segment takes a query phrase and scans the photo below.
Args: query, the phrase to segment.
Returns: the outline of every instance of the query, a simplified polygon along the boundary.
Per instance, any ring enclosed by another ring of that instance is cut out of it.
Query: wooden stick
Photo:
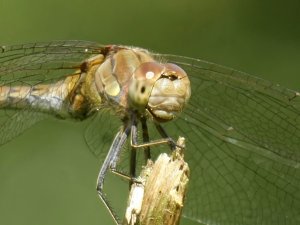
[[[183,150],[185,147],[185,139],[180,137],[176,144],[183,147],[178,147],[170,156],[164,153],[159,155],[158,159],[155,162],[149,161],[146,167],[142,171],[140,177],[138,178],[139,182],[132,185],[125,217],[123,225],[175,225],[179,224],[181,213],[183,208],[185,195],[187,190],[187,186],[189,179],[189,169],[187,164],[183,158]]]

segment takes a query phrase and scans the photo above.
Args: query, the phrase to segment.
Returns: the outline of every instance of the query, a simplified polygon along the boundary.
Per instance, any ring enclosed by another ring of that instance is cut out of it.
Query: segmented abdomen
[[[72,95],[80,77],[80,75],[74,75],[66,78],[55,83],[47,84],[40,84],[32,86],[27,85],[15,86],[0,86],[0,108],[20,109],[25,108],[41,111],[48,112],[54,112],[62,115],[67,113],[68,109],[67,109],[70,104],[70,98]]]

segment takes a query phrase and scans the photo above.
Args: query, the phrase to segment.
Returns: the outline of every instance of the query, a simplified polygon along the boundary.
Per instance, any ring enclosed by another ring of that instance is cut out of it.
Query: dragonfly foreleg
[[[131,146],[136,149],[141,148],[151,147],[152,146],[164,144],[169,144],[169,145],[172,151],[173,150],[177,147],[181,147],[182,146],[178,146],[174,140],[170,137],[169,137],[165,131],[160,125],[156,125],[156,127],[162,137],[161,139],[158,139],[142,143],[137,143],[137,131],[136,127],[133,126],[131,130]]]
[[[140,118],[141,123],[142,125],[143,139],[143,143],[138,143],[138,136],[137,119],[135,114],[132,114],[131,136],[131,140],[130,169],[130,176],[128,177],[136,177],[136,150],[140,148],[142,148],[144,151],[145,164],[147,164],[147,160],[152,158],[151,157],[150,152],[150,147],[152,146],[164,144],[168,144],[172,150],[174,150],[176,146],[176,145],[175,141],[166,134],[166,133],[161,126],[160,128],[163,132],[159,132],[163,138],[151,141],[149,139],[148,129],[147,125],[146,120],[144,117]],[[133,182],[131,178],[130,187],[132,183]]]

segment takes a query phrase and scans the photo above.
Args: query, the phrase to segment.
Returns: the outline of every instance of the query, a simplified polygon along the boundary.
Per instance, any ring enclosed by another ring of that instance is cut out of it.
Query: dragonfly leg
[[[158,131],[160,134],[164,139],[168,139],[169,141],[169,145],[171,149],[171,150],[175,150],[176,147],[180,147],[181,149],[181,146],[178,146],[176,142],[169,136],[160,124],[155,123],[155,126]]]
[[[105,176],[108,170],[115,170],[118,159],[123,146],[127,138],[131,128],[132,127],[128,126],[123,131],[119,131],[115,137],[113,142],[106,157],[98,175],[97,183],[97,187],[96,187],[99,198],[101,199],[105,206],[108,210],[114,220],[116,224],[120,225],[122,223],[121,222],[117,215],[113,210],[113,209],[110,205],[103,191],[103,188]]]
[[[140,181],[134,177],[130,175],[128,175],[128,174],[121,171],[115,169],[111,169],[111,171],[112,173],[121,177],[129,181],[131,183],[129,184],[136,183],[140,183]]]
[[[141,119],[142,126],[143,130],[143,139],[144,143],[139,144],[137,140],[138,140],[137,122],[136,116],[133,112],[133,116],[131,122],[126,125],[124,130],[120,131],[117,133],[106,157],[98,175],[97,184],[97,192],[99,197],[102,201],[114,220],[116,224],[121,224],[121,222],[117,215],[113,210],[113,209],[106,198],[106,196],[103,191],[104,180],[107,172],[109,170],[113,173],[122,177],[130,181],[130,186],[135,182],[140,182],[137,181],[135,172],[136,170],[136,149],[142,148],[146,151],[145,155],[145,159],[149,159],[151,155],[150,154],[150,147],[154,145],[168,144],[173,151],[177,145],[173,139],[169,137],[161,126],[157,125],[156,127],[162,137],[163,138],[153,141],[149,141],[148,129],[145,119]],[[119,171],[116,168],[120,153],[129,135],[130,132],[131,138],[131,147],[132,147],[130,159],[130,168],[129,175]]]
[[[162,139],[155,140],[153,141],[149,141],[149,137],[147,124],[145,118],[140,118],[142,126],[143,136],[143,143],[139,144],[138,141],[138,135],[137,122],[136,115],[134,114],[132,115],[131,136],[131,145],[130,166],[130,174],[128,177],[136,177],[136,150],[139,148],[143,148],[144,152],[145,163],[147,163],[147,159],[151,159],[150,148],[151,146],[165,144],[169,144],[171,150],[175,150],[175,149],[177,145],[175,141],[167,135],[163,128],[159,125],[156,126],[158,126],[158,130],[162,137]],[[132,178],[131,178],[130,187],[132,183],[133,182],[134,182]]]
[[[150,141],[149,135],[148,128],[146,121],[146,119],[147,118],[143,117],[141,119],[142,128],[143,142],[145,143]],[[147,160],[151,159],[150,147],[148,146],[144,148],[144,153],[145,163],[147,163]]]
[[[167,134],[163,128],[158,124],[156,124],[156,128],[162,137],[163,138],[159,139],[142,143],[137,143],[137,130],[136,126],[132,126],[131,133],[131,146],[136,149],[139,148],[144,148],[154,146],[154,145],[169,144],[169,145],[172,151],[173,150],[177,147],[181,147],[182,146],[178,146],[174,140],[170,137]]]

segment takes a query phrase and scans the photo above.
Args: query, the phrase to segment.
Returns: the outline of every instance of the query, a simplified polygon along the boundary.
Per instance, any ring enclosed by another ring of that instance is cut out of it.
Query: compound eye
[[[167,77],[171,80],[182,79],[183,77],[187,77],[187,75],[185,71],[181,68],[175,64],[170,63],[166,63],[168,64],[165,64],[165,70],[163,74],[163,76]]]
[[[164,70],[164,67],[160,64],[156,62],[147,62],[143,63],[138,67],[134,73],[134,75],[135,79],[140,80],[146,80],[150,81],[154,79],[154,82],[160,77]]]

